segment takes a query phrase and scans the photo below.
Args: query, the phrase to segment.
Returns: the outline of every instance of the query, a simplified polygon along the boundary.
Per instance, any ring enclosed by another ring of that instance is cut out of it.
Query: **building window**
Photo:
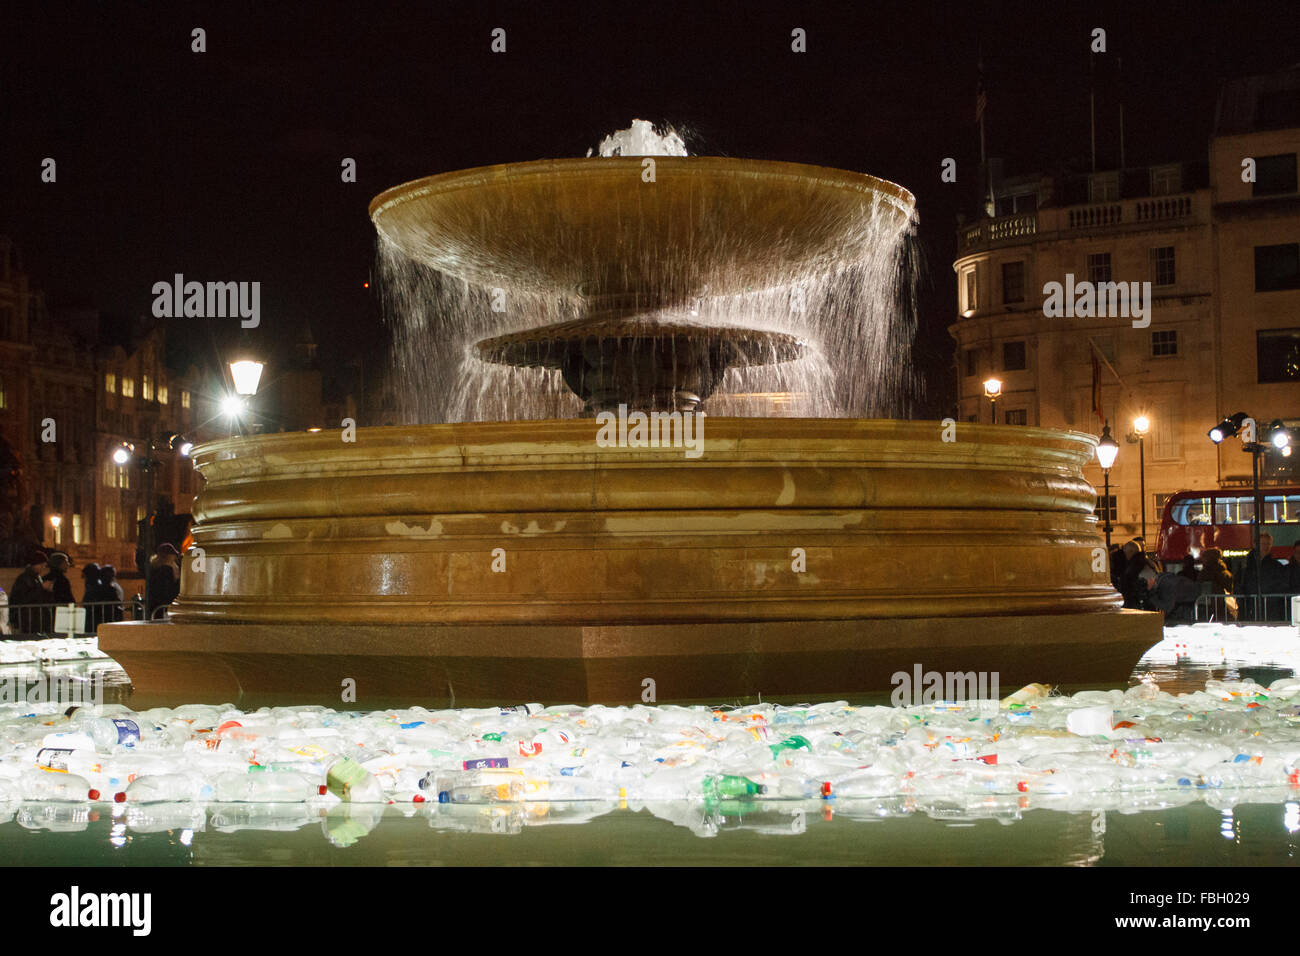
[[[1260,292],[1300,289],[1300,243],[1285,244],[1255,247],[1255,291]]]
[[[168,386],[160,384],[157,391],[158,402],[163,405],[168,405]]]
[[[1167,286],[1174,285],[1176,280],[1175,257],[1174,247],[1159,247],[1151,249],[1150,256],[1153,285],[1158,286]]]
[[[1002,263],[1003,303],[1017,303],[1025,301],[1025,261]]]
[[[116,375],[113,373],[106,373],[105,378],[105,391],[111,394],[116,394]]]
[[[1117,495],[1098,495],[1094,513],[1097,517],[1099,522],[1113,524],[1117,522],[1117,507],[1116,503]]]
[[[1027,425],[1027,409],[1008,409],[1004,412],[1006,425],[1017,425],[1022,426]]]
[[[73,543],[79,545],[87,543],[87,539],[83,522],[83,516],[80,514],[73,514]]]
[[[1297,153],[1285,154],[1256,158],[1256,179],[1252,187],[1253,197],[1293,193],[1297,192]]]
[[[1089,254],[1087,258],[1088,278],[1093,284],[1111,281],[1111,253],[1097,253]]]
[[[143,504],[137,505],[136,514],[136,521],[137,523],[145,519],[145,508]]]
[[[978,307],[977,282],[977,274],[975,268],[970,268],[964,274],[964,311],[969,312],[975,311]]]
[[[135,383],[133,378],[124,377],[121,382],[121,395],[129,398],[134,397],[135,391]]]
[[[1267,330],[1257,332],[1257,349],[1258,379],[1259,383],[1280,383],[1300,381],[1300,327],[1289,329]]]
[[[186,410],[190,409],[190,392],[187,390],[181,390],[181,407]]]
[[[1119,199],[1119,172],[1107,172],[1103,173],[1092,174],[1089,179],[1089,188],[1090,202],[1095,203],[1115,201]]]
[[[979,350],[974,348],[965,350],[965,377],[972,377],[979,374]]]
[[[0,410],[6,409],[8,408],[7,397],[7,392],[3,378],[4,377],[0,377]]]
[[[1154,501],[1155,507],[1154,514],[1158,517],[1163,516],[1164,509],[1167,502],[1173,495],[1170,493],[1159,493],[1154,495]]]
[[[55,544],[62,544],[62,524],[61,522],[57,525],[53,526],[52,530],[53,538]]]
[[[117,511],[115,507],[110,506],[105,509],[105,536],[110,540],[116,540],[118,536],[118,530]]]
[[[1163,330],[1151,332],[1151,356],[1156,357],[1178,355],[1178,335],[1177,330]]]
[[[1003,371],[1010,371],[1024,370],[1027,366],[1026,357],[1026,343],[1023,341],[1003,342]]]
[[[141,381],[141,396],[144,401],[153,401],[153,384],[150,375],[143,375]]]
[[[1014,215],[1020,215],[1032,213],[1037,210],[1037,193],[1032,192],[998,197],[996,201],[996,212],[999,217]]]
[[[1150,190],[1152,196],[1163,196],[1176,194],[1182,191],[1182,169],[1179,164],[1151,167],[1150,172]]]
[[[1153,460],[1177,460],[1182,458],[1182,433],[1181,418],[1172,402],[1158,404],[1150,410],[1151,431],[1148,437],[1148,452]]]

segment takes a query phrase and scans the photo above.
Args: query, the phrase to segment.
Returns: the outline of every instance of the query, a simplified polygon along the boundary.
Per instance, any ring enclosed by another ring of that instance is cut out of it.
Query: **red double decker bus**
[[[1156,550],[1157,557],[1164,563],[1183,561],[1190,552],[1198,553],[1209,548],[1219,548],[1226,559],[1246,556],[1253,547],[1253,529],[1256,501],[1249,489],[1236,490],[1190,491],[1177,492],[1166,501],[1162,514]],[[1264,505],[1262,530],[1272,535],[1274,543],[1272,553],[1280,559],[1291,559],[1300,538],[1300,487],[1261,488]]]

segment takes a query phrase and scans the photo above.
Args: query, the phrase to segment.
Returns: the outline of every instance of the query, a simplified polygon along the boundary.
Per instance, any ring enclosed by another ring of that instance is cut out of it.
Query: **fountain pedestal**
[[[100,645],[123,664],[140,692],[222,697],[266,691],[338,706],[344,679],[357,681],[359,705],[385,698],[636,702],[652,679],[657,700],[842,695],[888,689],[896,671],[998,671],[1000,683],[1124,683],[1141,653],[1160,639],[1160,615],[1119,611],[1092,510],[1094,493],[1080,472],[1095,439],[1078,433],[959,424],[952,443],[940,423],[861,420],[731,419],[705,418],[702,458],[689,459],[681,448],[600,448],[593,419],[358,429],[355,443],[340,442],[338,433],[267,435],[212,443],[194,454],[207,483],[196,505],[195,543],[205,554],[201,571],[187,558],[172,624],[104,624]]]

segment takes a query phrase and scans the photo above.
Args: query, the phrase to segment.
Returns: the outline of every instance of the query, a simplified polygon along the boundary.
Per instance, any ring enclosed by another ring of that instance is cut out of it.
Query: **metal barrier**
[[[140,620],[145,618],[143,599],[137,598],[122,601],[86,602],[79,604],[52,604],[0,605],[0,631],[5,637],[78,636],[95,636],[99,624],[110,622]],[[165,619],[167,608],[163,606],[155,609],[154,619]]]
[[[1203,594],[1196,601],[1196,621],[1230,624],[1288,623],[1295,624],[1300,623],[1296,616],[1300,612],[1295,609],[1295,595],[1285,594],[1243,595]]]

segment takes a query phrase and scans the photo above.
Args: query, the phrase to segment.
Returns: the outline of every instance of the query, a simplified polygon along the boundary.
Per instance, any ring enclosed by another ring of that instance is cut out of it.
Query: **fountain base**
[[[1105,613],[906,619],[607,626],[494,626],[238,625],[128,622],[101,626],[99,645],[126,669],[133,686],[133,706],[231,702],[244,708],[288,702],[347,708],[486,706],[535,701],[551,704],[719,703],[758,698],[775,702],[848,698],[894,689],[901,673],[911,681],[915,670],[980,675],[1005,695],[1030,682],[1064,683],[1068,687],[1125,686],[1140,656],[1161,638],[1160,615],[1135,611]]]

